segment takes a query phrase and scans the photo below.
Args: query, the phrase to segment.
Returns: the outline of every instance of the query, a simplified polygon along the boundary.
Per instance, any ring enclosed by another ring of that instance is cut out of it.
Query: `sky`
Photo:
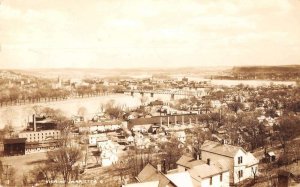
[[[35,68],[123,68],[154,67],[231,66],[254,65],[277,65],[300,64],[300,0],[125,0],[17,0],[0,0],[0,68],[26,69]]]

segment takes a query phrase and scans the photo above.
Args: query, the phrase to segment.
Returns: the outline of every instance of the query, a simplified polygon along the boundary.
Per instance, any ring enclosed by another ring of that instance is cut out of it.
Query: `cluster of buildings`
[[[61,131],[57,127],[57,123],[49,118],[43,116],[41,117],[33,115],[32,118],[32,122],[29,122],[27,129],[24,130],[18,133],[18,137],[11,138],[7,138],[3,140],[4,148],[4,155],[7,156],[21,155],[33,153],[38,152],[45,152],[49,150],[52,150],[58,147],[60,142],[61,136]]]
[[[239,183],[247,179],[258,176],[258,165],[259,161],[249,152],[246,152],[243,148],[222,143],[213,141],[205,141],[201,148],[201,154],[194,158],[184,155],[176,162],[177,168],[166,172],[164,165],[158,164],[156,168],[150,164],[146,165],[140,173],[136,177],[136,183],[122,185],[125,187],[145,186],[162,187],[172,186],[177,187],[210,187],[214,186],[217,187],[228,187]]]
[[[209,81],[190,81],[185,77],[180,80],[169,78],[159,78],[151,77],[153,78],[148,78],[137,80],[124,80],[120,81],[120,85],[121,85],[128,89],[133,90],[153,90],[160,87],[161,87],[162,84],[164,89],[178,89],[189,90],[193,89],[196,90],[202,88],[210,88],[211,86],[211,82]]]

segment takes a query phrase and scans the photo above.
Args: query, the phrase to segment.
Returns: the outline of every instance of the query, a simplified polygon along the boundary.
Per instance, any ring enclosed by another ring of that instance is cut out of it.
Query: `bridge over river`
[[[173,100],[178,98],[182,98],[194,96],[200,97],[208,95],[207,94],[209,89],[207,88],[200,88],[202,89],[192,90],[139,90],[141,89],[126,90],[125,89],[124,94],[129,94],[132,96],[139,96],[137,95],[144,96],[149,96],[152,98],[159,96],[166,96],[170,98],[170,100]]]

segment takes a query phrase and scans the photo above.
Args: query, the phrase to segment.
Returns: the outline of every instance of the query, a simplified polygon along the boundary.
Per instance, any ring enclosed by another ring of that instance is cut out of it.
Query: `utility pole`
[[[9,172],[9,168],[12,166],[7,164],[2,166],[4,166],[5,169],[6,167],[5,172],[6,173],[2,173],[6,176],[5,178],[7,182],[7,185],[11,184],[10,183],[9,175],[10,177],[11,173]]]

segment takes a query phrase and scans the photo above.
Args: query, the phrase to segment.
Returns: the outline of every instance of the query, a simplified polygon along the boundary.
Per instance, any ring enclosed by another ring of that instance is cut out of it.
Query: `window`
[[[220,180],[222,183],[222,179],[223,177],[221,172],[220,176]]]
[[[212,177],[210,177],[210,184],[211,186],[213,182],[212,181]]]
[[[239,158],[238,156],[238,164],[242,164],[243,160],[241,155]]]
[[[240,179],[241,178],[243,177],[243,170],[239,170],[241,171],[238,171],[238,175]]]

